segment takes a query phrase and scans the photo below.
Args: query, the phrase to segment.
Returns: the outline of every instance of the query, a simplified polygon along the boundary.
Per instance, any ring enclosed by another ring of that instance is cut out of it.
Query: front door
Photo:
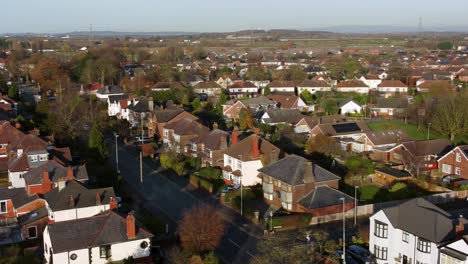
[[[405,255],[403,255],[403,259],[402,264],[409,264],[408,261],[408,257]]]

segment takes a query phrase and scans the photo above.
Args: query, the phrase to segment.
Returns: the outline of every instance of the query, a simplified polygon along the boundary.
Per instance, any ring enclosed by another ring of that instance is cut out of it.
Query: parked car
[[[221,193],[227,193],[235,190],[234,189],[234,188],[230,186],[228,186],[224,188],[221,190]]]
[[[147,143],[151,141],[151,139],[147,136],[137,136],[136,139],[139,143]]]
[[[347,252],[349,252],[350,255],[356,259],[361,260],[363,263],[368,264],[372,264],[376,263],[375,258],[371,252],[365,248],[357,245],[351,245],[350,247],[349,245]]]

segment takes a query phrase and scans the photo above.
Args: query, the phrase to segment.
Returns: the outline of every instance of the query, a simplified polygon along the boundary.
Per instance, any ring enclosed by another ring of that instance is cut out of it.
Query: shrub
[[[168,169],[172,168],[174,164],[174,160],[173,159],[169,154],[165,153],[164,153],[160,155],[160,163],[162,167]]]
[[[207,179],[211,179],[215,180],[222,179],[222,174],[220,170],[211,167],[208,167],[201,169],[199,173],[200,177],[206,178]]]
[[[200,180],[198,176],[194,174],[193,173],[190,177],[190,183],[195,186],[199,186],[199,182]]]
[[[400,191],[404,189],[407,189],[407,185],[404,183],[403,183],[397,182],[399,183],[395,183],[390,189],[390,190],[388,191],[392,193]]]
[[[213,184],[208,181],[203,179],[199,179],[200,187],[205,190],[211,193],[213,190]]]
[[[185,163],[183,162],[177,162],[172,168],[174,171],[178,176],[182,176],[186,173],[185,168]]]

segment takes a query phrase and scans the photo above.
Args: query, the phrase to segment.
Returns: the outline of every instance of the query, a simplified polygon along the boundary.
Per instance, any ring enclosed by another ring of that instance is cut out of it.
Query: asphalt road
[[[218,201],[206,193],[200,191],[190,186],[187,179],[166,172],[159,167],[157,163],[149,159],[143,159],[143,182],[140,182],[140,172],[139,153],[132,148],[119,142],[119,148],[118,152],[119,158],[119,167],[120,173],[125,179],[140,201],[145,203],[145,208],[155,215],[161,216],[169,225],[169,232],[175,232],[177,228],[177,224],[181,219],[184,211],[198,204],[212,204],[218,207],[220,212],[225,220],[226,228],[225,234],[220,245],[215,252],[225,263],[249,263],[255,253],[256,244],[263,234],[263,230],[257,226],[245,220],[235,211],[227,207],[219,205]],[[116,168],[115,155],[115,141],[109,138],[108,140],[111,160]]]

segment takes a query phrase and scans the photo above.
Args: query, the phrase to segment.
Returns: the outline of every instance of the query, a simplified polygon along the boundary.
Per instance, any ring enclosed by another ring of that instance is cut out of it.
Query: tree
[[[324,110],[327,115],[331,115],[338,114],[339,110],[338,104],[337,104],[336,100],[332,99],[326,99],[321,101],[321,106]]]
[[[194,99],[191,104],[192,107],[194,112],[198,112],[202,110],[201,107],[201,102],[200,97],[199,99],[198,97]]]
[[[321,153],[328,155],[336,155],[341,153],[341,149],[340,145],[334,138],[327,136],[324,135],[320,133],[314,137],[311,137],[307,142],[305,146],[305,151],[308,153],[318,152]]]
[[[17,89],[16,84],[13,84],[8,87],[8,97],[13,98],[11,99],[16,99],[17,97],[18,92]]]
[[[450,140],[454,140],[457,135],[464,134],[468,132],[468,118],[466,118],[468,115],[468,104],[466,103],[468,99],[468,95],[464,95],[460,96],[455,96],[442,99],[435,107],[434,112],[432,116],[432,125],[433,129],[445,134],[449,136]]]
[[[31,73],[31,77],[44,88],[55,89],[59,90],[59,94],[61,94],[61,89],[62,83],[67,79],[67,73],[65,69],[58,60],[49,57],[45,57],[40,60],[35,66]]]
[[[443,42],[438,43],[437,48],[441,50],[449,50],[453,48],[453,44],[451,42],[447,41]]]
[[[266,97],[267,96],[271,93],[271,90],[269,86],[266,86],[264,89],[263,93]]]
[[[306,102],[307,103],[312,103],[313,99],[313,95],[307,90],[305,90],[300,93],[300,98]]]
[[[249,67],[246,74],[246,78],[250,80],[259,81],[269,80],[270,78],[269,74],[267,70],[261,66],[257,66],[255,65]]]
[[[254,123],[253,114],[251,110],[247,108],[240,109],[238,121],[239,125],[239,129],[242,131],[252,128],[254,125]]]
[[[107,82],[105,81],[109,81],[113,82],[113,81],[116,76],[118,72],[118,69],[114,66],[112,62],[106,59],[100,59],[96,61],[96,68],[101,85],[103,85]]]
[[[99,159],[103,160],[107,158],[108,154],[107,146],[104,141],[104,137],[102,129],[98,120],[96,119],[95,119],[92,126],[90,134],[89,139],[88,145],[89,149],[95,153]]]
[[[211,251],[217,248],[221,240],[224,233],[224,221],[222,217],[215,207],[211,205],[198,205],[184,212],[182,219],[179,226],[179,234],[182,247],[186,250],[196,253],[202,253],[207,251]]]
[[[287,69],[287,80],[291,81],[298,82],[305,80],[307,78],[307,74],[305,72],[303,66],[293,65]]]
[[[334,253],[339,247],[337,243],[329,238],[329,234],[327,232],[320,230],[313,232],[312,235],[315,250],[321,255],[328,254],[334,254]]]
[[[196,60],[200,60],[204,59],[208,56],[208,52],[202,47],[197,47],[192,53],[192,59]]]

